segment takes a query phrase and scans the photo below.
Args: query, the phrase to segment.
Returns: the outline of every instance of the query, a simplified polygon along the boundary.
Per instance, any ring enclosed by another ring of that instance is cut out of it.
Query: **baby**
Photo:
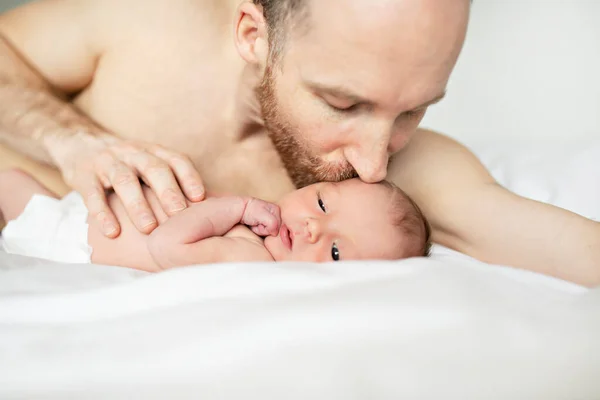
[[[153,272],[179,266],[220,262],[251,261],[298,261],[321,262],[344,260],[376,259],[391,260],[428,255],[430,244],[430,231],[427,221],[415,203],[400,189],[388,183],[368,184],[356,179],[335,183],[318,183],[295,191],[282,198],[277,205],[257,199],[237,196],[213,197],[191,205],[171,218],[165,214],[153,192],[144,187],[148,201],[160,224],[150,235],[141,234],[129,219],[119,198],[111,194],[109,202],[122,228],[120,236],[115,239],[106,238],[96,228],[88,229],[88,214],[81,197],[74,192],[59,200],[32,177],[18,170],[0,172],[0,212],[8,223],[2,234],[4,249],[8,252],[65,262],[88,263],[122,266]]]

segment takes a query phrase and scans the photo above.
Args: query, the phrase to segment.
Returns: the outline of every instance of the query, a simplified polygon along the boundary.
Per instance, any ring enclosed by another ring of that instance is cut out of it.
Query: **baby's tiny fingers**
[[[276,226],[275,227],[278,231],[280,224],[281,226],[281,214],[280,209],[277,205],[273,204],[271,204],[268,211],[275,219]]]
[[[277,236],[279,232],[280,226],[280,221],[277,217],[273,216],[266,221],[265,228],[267,236],[268,235]]]
[[[251,229],[254,233],[260,236],[267,236],[268,234],[266,227],[263,225],[255,225],[257,226],[253,226]]]

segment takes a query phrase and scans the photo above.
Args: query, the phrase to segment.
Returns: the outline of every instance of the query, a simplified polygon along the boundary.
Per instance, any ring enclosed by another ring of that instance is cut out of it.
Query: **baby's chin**
[[[282,246],[281,240],[279,236],[269,236],[265,238],[263,243],[265,248],[270,254],[274,261],[286,261],[282,256],[282,250],[280,246]],[[277,241],[279,241],[279,246],[278,245]]]

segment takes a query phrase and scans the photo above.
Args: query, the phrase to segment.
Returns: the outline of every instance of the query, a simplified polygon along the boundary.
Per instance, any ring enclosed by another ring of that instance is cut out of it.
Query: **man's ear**
[[[236,46],[241,57],[249,64],[254,64],[262,69],[266,67],[269,52],[267,24],[263,14],[263,6],[257,5],[250,1],[244,1],[238,8],[236,14],[234,38]]]

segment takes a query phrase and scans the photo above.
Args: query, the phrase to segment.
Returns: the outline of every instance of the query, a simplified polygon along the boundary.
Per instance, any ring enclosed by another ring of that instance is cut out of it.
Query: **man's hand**
[[[280,210],[278,206],[272,203],[269,203],[262,200],[252,198],[248,202],[242,216],[241,222],[246,225],[256,234],[260,236],[277,236],[279,232],[281,221]]]
[[[135,142],[125,142],[113,137],[94,137],[83,134],[79,134],[54,144],[51,152],[67,184],[81,194],[91,216],[98,222],[101,229],[106,236],[113,238],[120,234],[120,226],[107,201],[106,190],[113,189],[121,200],[130,218],[140,232],[151,233],[157,226],[157,220],[143,192],[140,179],[155,192],[166,214],[171,216],[186,208],[186,198],[193,202],[204,200],[205,192],[201,177],[188,157],[168,150],[157,145]]]
[[[67,100],[83,90],[93,81],[103,45],[98,42],[97,30],[88,25],[98,21],[94,2],[84,5],[71,1],[51,2],[41,1],[28,3],[20,9],[0,14],[0,141],[35,159],[58,167],[66,183],[82,195],[92,217],[96,219],[106,236],[115,237],[120,233],[120,225],[107,204],[105,190],[113,189],[121,199],[133,223],[141,232],[150,233],[158,224],[142,191],[139,177],[153,189],[166,213],[172,215],[186,207],[186,196],[191,202],[204,199],[204,189],[199,175],[188,158],[160,147],[146,144],[124,142],[112,136]],[[72,40],[72,29],[56,29],[60,25],[70,26],[78,32],[76,40]],[[43,43],[54,43],[50,47]]]

